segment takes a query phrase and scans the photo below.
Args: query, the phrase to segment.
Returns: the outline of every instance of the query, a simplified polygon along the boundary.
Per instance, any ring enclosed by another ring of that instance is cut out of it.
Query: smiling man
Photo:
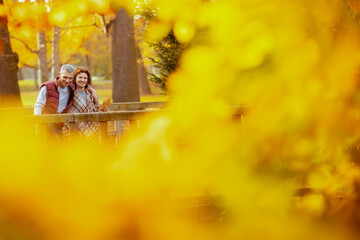
[[[74,99],[74,86],[72,82],[75,68],[71,64],[66,64],[61,67],[58,77],[55,80],[47,82],[41,85],[39,95],[36,101],[34,108],[34,115],[49,114],[55,114],[66,113],[68,109],[71,105]],[[56,123],[54,124],[49,124],[48,126],[49,132],[53,134],[57,137],[62,137],[62,131],[63,123]],[[97,101],[97,95],[94,89],[89,89],[95,98],[96,103]]]
[[[67,108],[72,104],[74,93],[72,84],[70,85],[72,81],[75,68],[72,65],[66,64],[61,67],[59,75],[54,81],[50,81],[45,83],[41,85],[39,95],[36,101],[34,109],[34,115],[47,114],[53,114],[66,112]]]

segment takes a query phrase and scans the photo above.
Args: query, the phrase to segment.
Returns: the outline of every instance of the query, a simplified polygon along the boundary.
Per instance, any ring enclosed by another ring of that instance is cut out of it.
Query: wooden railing
[[[71,124],[79,122],[91,122],[96,121],[100,122],[101,140],[103,142],[107,142],[110,131],[108,131],[108,121],[116,121],[127,120],[134,126],[137,122],[144,114],[167,112],[172,110],[167,108],[168,102],[127,102],[125,103],[114,103],[109,106],[110,112],[80,113],[54,114],[48,114],[33,116],[33,108],[0,108],[0,118],[20,119],[32,124],[38,124],[41,128],[45,128],[47,123],[68,122]],[[176,200],[180,209],[183,209],[187,213],[191,211],[196,214],[196,218],[201,221],[217,221],[221,218],[224,218],[224,209],[226,209],[226,205],[220,197],[206,194],[200,196],[177,199]],[[308,195],[321,195],[323,190],[312,188],[304,187],[296,189],[293,197],[300,197]],[[232,106],[234,118],[242,117],[249,108],[246,106]],[[40,131],[46,132],[46,129]]]
[[[5,118],[21,120],[29,123],[38,124],[38,132],[40,128],[44,129],[45,125],[51,123],[67,122],[71,125],[78,122],[100,122],[101,139],[105,141],[110,135],[116,135],[116,137],[120,137],[121,122],[119,121],[125,120],[129,121],[130,128],[137,128],[139,125],[139,120],[144,114],[155,113],[159,113],[170,110],[172,109],[167,108],[168,102],[161,102],[136,102],[114,103],[109,106],[110,112],[78,113],[54,114],[33,115],[33,108],[0,108],[0,118]],[[235,106],[230,108],[234,109],[234,118],[241,117],[247,109],[245,106]],[[109,132],[109,122],[113,127]],[[74,132],[70,129],[70,135]],[[46,130],[40,130],[41,132]]]
[[[109,109],[113,111],[117,111],[136,110],[140,110],[148,108],[165,108],[168,103],[169,102],[163,101],[157,101],[153,102],[130,102],[114,103],[109,106]],[[18,108],[0,108],[0,116],[3,115],[11,116],[20,115],[33,115],[34,111],[33,107],[20,107]]]

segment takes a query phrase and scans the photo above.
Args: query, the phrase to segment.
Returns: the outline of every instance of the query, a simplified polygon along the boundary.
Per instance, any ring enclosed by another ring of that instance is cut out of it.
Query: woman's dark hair
[[[88,81],[86,86],[85,86],[87,89],[88,85],[91,85],[91,75],[87,68],[79,67],[75,69],[73,78],[73,82],[76,88],[76,80],[77,76],[81,73],[86,73],[88,78]]]

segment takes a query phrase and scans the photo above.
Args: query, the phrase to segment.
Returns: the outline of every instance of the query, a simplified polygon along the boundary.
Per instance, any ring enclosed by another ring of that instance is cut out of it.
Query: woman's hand
[[[99,101],[98,103],[99,98],[95,90],[96,89],[94,89],[90,86],[88,86],[87,90],[91,92],[92,98],[92,100],[95,105],[95,106],[99,105]]]
[[[104,107],[106,108],[99,108],[99,112],[108,112],[109,111],[108,107]]]

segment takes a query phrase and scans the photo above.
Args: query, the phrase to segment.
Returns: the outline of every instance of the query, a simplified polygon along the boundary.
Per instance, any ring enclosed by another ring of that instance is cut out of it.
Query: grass
[[[39,90],[34,87],[34,79],[28,79],[19,81],[19,84],[22,102],[24,107],[32,107],[35,103],[38,96]],[[108,80],[104,80],[100,78],[92,79],[92,84],[96,91],[99,97],[99,101],[101,104],[103,100],[109,96],[112,97],[112,81]],[[165,101],[169,100],[169,96],[158,94],[152,95],[141,95],[140,101],[144,102],[151,101]],[[153,92],[159,92],[156,88]]]

